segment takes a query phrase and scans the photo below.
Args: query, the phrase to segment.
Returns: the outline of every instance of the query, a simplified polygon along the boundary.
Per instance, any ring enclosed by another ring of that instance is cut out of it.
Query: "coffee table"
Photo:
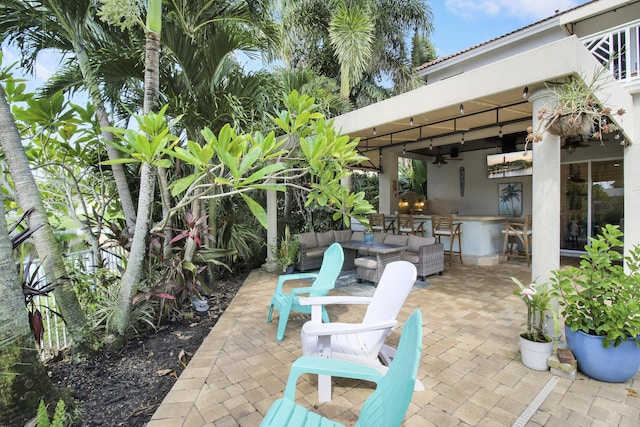
[[[401,259],[400,258],[400,253],[408,246],[388,244],[377,242],[368,243],[360,240],[348,240],[350,241],[339,242],[344,251],[344,261],[342,270],[350,270],[355,268],[354,260],[358,255],[358,251],[366,250],[369,255],[379,255],[384,259],[385,263]]]

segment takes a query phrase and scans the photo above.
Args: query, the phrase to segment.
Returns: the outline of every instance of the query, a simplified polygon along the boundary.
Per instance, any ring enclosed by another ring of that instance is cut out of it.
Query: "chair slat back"
[[[415,310],[406,322],[403,328],[398,348],[388,372],[379,383],[375,391],[364,403],[361,410],[359,419],[355,426],[364,427],[373,427],[377,426],[384,427],[400,426],[410,403],[418,370],[422,348],[422,316],[420,310]]]
[[[432,232],[435,232],[437,230],[453,230],[454,226],[453,225],[453,216],[448,216],[432,215]]]
[[[414,224],[413,214],[398,214],[397,216],[398,226],[398,230],[411,230],[411,232],[413,232]]]
[[[370,226],[373,231],[385,231],[386,227],[385,222],[385,215],[381,213],[373,213],[369,215]]]
[[[325,251],[322,264],[318,275],[310,289],[310,293],[309,296],[325,296],[329,291],[335,287],[335,283],[339,275],[343,265],[344,259],[344,253],[340,244],[336,242],[329,246],[329,248]]]
[[[373,295],[372,300],[368,306],[364,317],[362,323],[365,324],[373,322],[392,320],[396,319],[401,309],[417,278],[417,272],[416,268],[413,264],[406,261],[395,261],[386,265],[380,280]],[[375,349],[376,353],[383,343],[389,332],[384,331],[373,331],[360,334],[360,341],[367,344],[367,348],[371,349]]]

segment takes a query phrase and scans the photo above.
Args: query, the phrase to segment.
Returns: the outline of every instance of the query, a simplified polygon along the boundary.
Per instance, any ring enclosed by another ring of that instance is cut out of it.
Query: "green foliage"
[[[350,173],[348,168],[365,160],[356,150],[358,141],[339,134],[317,109],[313,99],[293,91],[284,97],[285,109],[272,119],[283,136],[276,138],[276,132],[248,134],[239,134],[229,125],[225,125],[217,135],[209,129],[202,130],[204,144],[187,143],[186,148],[177,146],[162,151],[193,167],[193,174],[171,183],[172,194],[183,198],[176,205],[181,206],[196,198],[220,198],[235,194],[240,195],[252,213],[265,228],[267,224],[266,213],[262,205],[254,200],[250,192],[257,189],[283,191],[288,186],[293,186],[306,192],[306,206],[328,207],[333,213],[333,220],[342,218],[345,225],[349,226],[349,217],[363,217],[374,210],[361,193],[352,194],[339,182]],[[305,178],[309,185],[304,187],[298,184]]]
[[[106,127],[105,129],[120,137],[121,143],[109,143],[113,146],[125,154],[127,156],[117,160],[109,160],[101,163],[105,165],[123,163],[136,163],[140,162],[155,166],[167,168],[172,166],[169,159],[163,158],[163,155],[171,145],[179,139],[175,136],[170,134],[170,129],[179,122],[180,117],[172,120],[168,121],[165,115],[167,107],[166,104],[158,113],[152,112],[146,115],[135,115],[139,130],[129,129],[124,129],[117,127]]]
[[[102,305],[98,306],[96,310],[88,316],[92,324],[92,328],[97,331],[107,331],[114,320],[113,318],[116,306],[118,305],[118,293],[120,286],[118,282],[105,287],[100,287],[96,288],[95,292],[100,294],[98,298],[102,301]],[[157,311],[154,306],[157,301],[152,300],[149,298],[141,298],[133,303],[129,322],[127,326],[127,331],[137,333],[139,329],[147,327],[154,327],[153,319]],[[147,282],[142,282],[139,286],[139,290],[144,291]]]
[[[527,305],[527,332],[520,335],[525,339],[536,342],[551,342],[551,338],[544,334],[544,330],[545,312],[549,310],[553,313],[557,331],[557,315],[550,304],[551,299],[555,296],[554,289],[547,283],[542,284],[532,283],[528,286],[523,285],[516,277],[511,277],[512,281],[518,286],[518,289],[514,290],[513,294],[521,299]]]
[[[274,258],[275,263],[279,266],[283,272],[290,266],[295,264],[298,260],[299,256],[299,249],[300,245],[296,236],[292,236],[288,224],[285,228],[284,233],[279,245],[273,245],[271,248]]]
[[[44,402],[45,401],[41,399],[38,407],[37,416],[37,427],[50,427],[51,425],[48,414],[46,406]]]
[[[36,426],[39,427],[65,427],[71,425],[71,421],[70,416],[67,412],[64,401],[60,399],[56,405],[56,406],[53,418],[50,422],[47,410],[47,408],[43,400],[41,398],[38,408]]]
[[[570,327],[572,331],[582,331],[588,334],[604,337],[603,344],[605,348],[612,344],[616,347],[632,337],[640,347],[640,247],[634,246],[629,255],[624,258],[619,251],[623,245],[622,239],[623,235],[618,226],[608,224],[601,230],[602,234],[590,239],[589,244],[585,246],[586,254],[581,257],[580,267],[573,267],[553,272],[552,283],[558,293],[566,326]],[[626,273],[622,264],[623,260],[629,271]]]

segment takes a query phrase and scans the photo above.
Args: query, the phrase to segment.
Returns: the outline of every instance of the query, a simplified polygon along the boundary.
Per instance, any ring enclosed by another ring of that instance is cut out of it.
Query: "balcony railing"
[[[624,26],[619,27],[594,35],[582,39],[583,43],[592,53],[600,63],[609,68],[612,75],[616,80],[623,82],[640,78],[639,68],[640,48],[640,19]]]

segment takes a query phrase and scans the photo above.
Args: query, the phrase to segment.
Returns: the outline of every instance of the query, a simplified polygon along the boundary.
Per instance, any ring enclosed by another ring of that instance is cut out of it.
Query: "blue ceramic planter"
[[[364,236],[364,242],[367,243],[373,243],[374,239],[374,234],[372,233],[365,233]]]
[[[581,331],[572,332],[570,328],[565,327],[568,347],[573,353],[578,363],[579,370],[589,377],[600,381],[616,383],[625,382],[634,376],[640,368],[640,349],[632,339],[628,339],[625,343],[617,347],[610,346],[605,349],[602,344],[603,338],[587,334]]]

